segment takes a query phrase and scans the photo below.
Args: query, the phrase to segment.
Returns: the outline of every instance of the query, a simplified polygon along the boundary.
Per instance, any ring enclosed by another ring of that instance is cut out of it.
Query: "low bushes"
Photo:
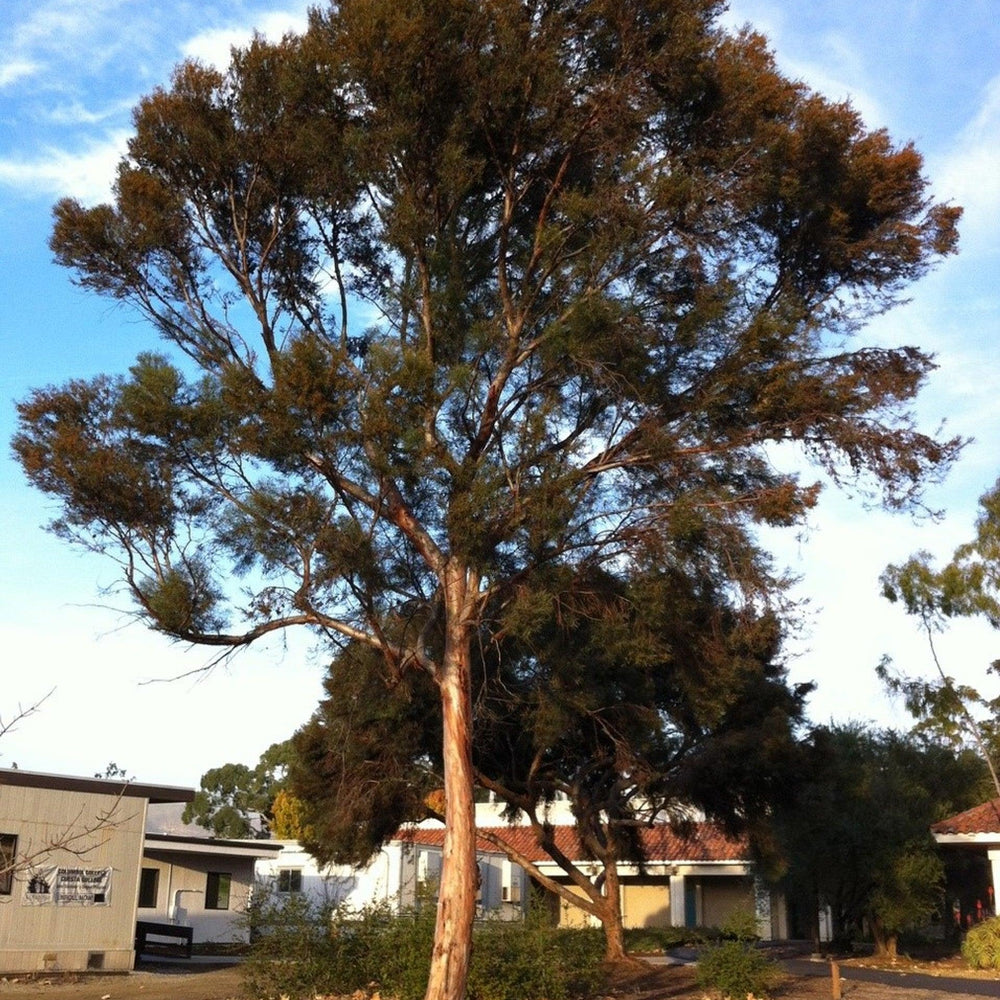
[[[971,968],[1000,970],[1000,918],[995,917],[972,927],[967,933],[962,943],[962,955]]]
[[[472,1000],[562,1000],[590,992],[598,985],[604,944],[601,930],[570,930],[549,927],[540,909],[525,920],[513,922],[488,921],[476,928],[467,995]]]
[[[267,898],[257,899],[250,917],[255,942],[243,967],[248,993],[258,998],[303,998],[368,990],[403,1000],[421,1000],[426,986],[434,927],[434,910],[431,905],[397,916],[384,907],[371,907],[357,914],[313,907],[305,899],[293,897],[285,902]],[[547,926],[541,913],[519,922],[486,921],[475,930],[468,989],[469,1000],[565,1000],[592,990],[599,981],[603,942],[601,931],[563,930]]]
[[[738,915],[722,928],[722,939],[699,952],[696,980],[699,986],[732,1000],[742,1000],[747,996],[766,997],[779,981],[780,973],[778,966],[757,948],[753,916]]]
[[[716,929],[704,928],[670,927],[651,927],[649,928],[626,928],[625,933],[626,950],[631,954],[640,954],[663,953],[675,948],[687,946],[702,946],[708,941],[718,939],[722,933]]]

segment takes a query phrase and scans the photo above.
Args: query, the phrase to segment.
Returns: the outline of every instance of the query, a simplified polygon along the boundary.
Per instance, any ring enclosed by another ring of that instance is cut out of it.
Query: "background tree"
[[[257,765],[252,768],[240,763],[228,763],[209,770],[202,775],[199,788],[193,800],[185,806],[182,818],[185,823],[196,823],[210,830],[216,837],[238,839],[253,837],[264,838],[270,836],[274,802],[284,784],[286,770],[291,752],[289,742],[274,743],[261,755]]]
[[[819,929],[815,922],[822,907],[830,907],[833,938],[842,945],[872,934],[877,953],[895,956],[899,933],[920,926],[943,907],[944,871],[929,829],[932,823],[978,802],[984,779],[983,763],[971,752],[955,754],[950,748],[887,730],[842,726],[814,732],[812,765],[790,806],[776,810],[774,822],[776,845],[787,868],[784,885],[812,925],[810,933],[819,945]]]
[[[958,211],[929,201],[917,151],[866,129],[851,107],[826,101],[779,75],[761,37],[717,29],[718,0],[563,0],[549,4],[508,0],[347,0],[312,18],[308,35],[236,51],[226,73],[190,63],[139,105],[111,204],[87,208],[70,199],[57,205],[52,250],[83,286],[137,308],[183,360],[144,354],[129,373],[37,391],[21,405],[15,449],[31,481],[64,505],[53,527],[62,537],[118,559],[139,617],[170,637],[231,652],[287,627],[312,627],[323,640],[363,642],[382,653],[386,679],[424,670],[440,698],[447,829],[429,998],[458,998],[464,990],[475,905],[471,677],[473,644],[505,629],[501,614],[517,587],[556,564],[627,564],[635,546],[753,523],[794,524],[816,500],[817,488],[773,467],[767,447],[795,441],[837,481],[860,479],[892,506],[905,506],[959,447],[918,433],[906,409],[932,364],[917,347],[849,349],[845,338],[955,246]],[[444,640],[432,656],[423,631],[435,626]],[[412,612],[412,627],[391,633],[386,624]]]
[[[645,862],[640,830],[656,821],[685,822],[698,809],[733,833],[742,833],[780,797],[789,793],[800,768],[795,732],[806,690],[790,691],[775,657],[780,636],[775,618],[733,608],[708,578],[696,586],[677,571],[659,569],[627,582],[605,572],[584,580],[568,573],[550,580],[547,590],[522,595],[508,612],[509,634],[481,646],[472,684],[476,738],[473,759],[477,782],[529,823],[538,843],[569,877],[569,886],[547,876],[501,833],[479,831],[548,889],[603,922],[609,959],[625,958],[618,874],[619,861]],[[310,723],[296,734],[289,782],[312,834],[307,846],[322,862],[362,863],[403,824],[442,811],[430,796],[440,784],[440,719],[431,685],[420,674],[386,692],[378,657],[360,645],[333,662],[325,683],[328,693]],[[583,855],[568,857],[547,818],[546,806],[559,796],[570,803]],[[582,857],[600,863],[597,875],[576,863]]]
[[[534,594],[509,620],[522,616],[520,634],[486,673],[482,693],[477,697],[475,765],[479,782],[530,824],[537,842],[569,877],[571,887],[552,883],[526,858],[514,856],[538,881],[602,921],[609,960],[625,957],[619,874],[620,862],[645,863],[642,829],[660,821],[686,827],[699,812],[734,835],[745,834],[776,801],[790,791],[798,769],[795,731],[808,687],[790,690],[777,657],[781,634],[775,616],[732,605],[714,573],[692,581],[675,567],[658,567],[626,581],[604,572],[581,579],[576,575],[550,580],[548,616],[539,619],[541,593]],[[570,802],[582,857],[600,863],[596,878],[564,853],[546,816],[546,805],[559,796]]]
[[[917,721],[917,729],[958,748],[973,745],[988,766],[996,795],[1000,797],[1000,696],[988,698],[973,686],[956,682],[939,658],[935,638],[955,618],[981,618],[994,628],[1000,628],[1000,481],[981,498],[974,539],[958,547],[948,565],[936,570],[930,553],[920,551],[901,566],[889,566],[882,577],[883,594],[889,601],[902,603],[908,614],[915,617],[924,631],[936,674],[933,680],[898,672],[886,656],[877,671],[889,690],[904,697],[907,708]],[[998,673],[1000,661],[994,661],[986,671]]]
[[[312,834],[303,838],[304,846],[322,863],[363,865],[404,823],[420,821],[435,812],[426,799],[442,787],[440,706],[432,680],[422,673],[412,673],[405,681],[386,686],[382,656],[365,643],[349,644],[331,664],[323,683],[327,694],[312,717],[290,740],[293,750],[288,777],[288,789],[303,806],[302,822]]]
[[[134,776],[130,776],[127,769],[122,767],[112,760],[105,767],[103,771],[95,772],[94,776],[98,778],[109,779],[119,779],[126,782],[134,781]]]
[[[277,839],[302,841],[315,840],[315,835],[305,820],[305,804],[289,792],[285,787],[277,792],[271,807],[272,819],[270,826],[271,836]]]

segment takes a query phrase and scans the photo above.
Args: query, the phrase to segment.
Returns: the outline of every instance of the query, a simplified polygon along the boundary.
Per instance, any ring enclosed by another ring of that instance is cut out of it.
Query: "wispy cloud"
[[[96,108],[88,108],[80,100],[70,100],[65,103],[54,106],[46,114],[47,120],[53,124],[73,126],[90,126],[113,120],[124,112],[128,112],[133,105],[132,101],[118,101]]]
[[[246,46],[255,32],[275,42],[288,32],[303,32],[308,24],[304,4],[299,10],[275,11],[262,16],[253,26],[241,25],[232,25],[201,32],[185,42],[181,47],[182,56],[222,68],[228,64],[232,47]]]
[[[951,199],[964,207],[962,230],[964,253],[996,253],[999,249],[996,221],[1000,208],[1000,76],[996,76],[985,88],[977,114],[960,133],[951,149],[933,165],[932,174],[935,179],[935,188],[940,197]]]
[[[115,175],[117,164],[125,150],[128,133],[123,129],[100,140],[94,140],[77,152],[56,148],[49,148],[33,159],[0,159],[0,184],[28,195],[61,196],[75,197],[86,203],[95,203],[108,198]]]
[[[41,64],[34,60],[25,58],[16,58],[0,65],[0,88],[6,87],[21,80],[33,76],[41,70]]]
[[[136,38],[129,29],[136,20],[136,6],[125,0],[44,0],[33,5],[28,16],[13,23],[9,30],[8,48],[15,62],[31,64],[33,71],[58,64],[64,72],[68,66],[84,63],[93,69],[111,60],[122,45],[134,46]],[[90,44],[98,37],[102,44]],[[127,17],[121,10],[130,7]]]
[[[8,128],[0,145],[0,184],[16,197],[73,195],[90,204],[108,197],[129,128],[129,110],[136,102],[144,87],[167,82],[170,68],[180,54],[226,65],[231,46],[248,42],[255,29],[271,39],[306,27],[308,0],[286,0],[283,10],[256,10],[257,2],[203,3],[195,7],[170,0],[149,0],[141,5],[132,0],[27,0],[0,30],[0,43],[7,60],[0,72],[0,83],[11,95]],[[197,34],[194,25],[213,26]],[[23,93],[19,102],[16,88],[20,82]],[[30,92],[23,85],[31,79]]]
[[[33,5],[29,16],[17,22],[13,32],[15,44],[23,46],[35,46],[44,47],[59,43],[65,37],[89,35],[93,29],[96,22],[108,14],[128,5],[128,0],[44,0]]]

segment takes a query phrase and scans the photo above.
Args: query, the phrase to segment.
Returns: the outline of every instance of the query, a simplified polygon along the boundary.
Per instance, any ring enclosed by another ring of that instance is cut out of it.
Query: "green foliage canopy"
[[[68,199],[57,206],[52,250],[83,286],[132,305],[201,371],[195,381],[163,357],[143,354],[129,375],[40,390],[23,404],[15,449],[33,483],[64,502],[57,532],[120,560],[141,616],[169,636],[233,648],[280,628],[308,624],[380,647],[394,664],[430,666],[414,633],[386,643],[380,621],[404,599],[433,606],[449,562],[472,573],[475,607],[541,563],[616,555],[652,533],[696,534],[751,519],[790,524],[815,501],[815,489],[767,462],[767,443],[797,440],[835,476],[871,474],[891,504],[904,504],[957,446],[916,433],[902,411],[931,365],[917,348],[845,350],[841,338],[954,247],[956,210],[928,202],[917,151],[865,130],[852,108],[831,104],[779,76],[760,36],[718,33],[713,2],[497,4],[362,1],[314,15],[308,35],[272,45],[256,39],[223,73],[191,62],[140,104],[112,204],[88,208]],[[244,603],[224,580],[234,568],[252,583]]]
[[[974,538],[956,549],[950,562],[937,569],[930,553],[918,552],[903,564],[888,566],[882,577],[883,596],[900,605],[919,622],[926,635],[937,676],[930,678],[901,674],[887,657],[879,667],[879,674],[889,690],[904,697],[907,708],[917,721],[917,730],[944,739],[957,748],[972,744],[983,757],[991,771],[996,794],[1000,796],[1000,778],[997,761],[1000,750],[1000,696],[990,697],[974,686],[956,681],[939,658],[935,638],[957,619],[980,619],[995,629],[1000,628],[1000,483],[996,484],[980,498]],[[995,675],[1000,669],[1000,661],[995,661],[986,668]]]
[[[168,636],[229,652],[292,626],[378,650],[387,680],[421,669],[439,686],[456,875],[457,927],[473,920],[470,648],[482,629],[499,635],[516,588],[557,564],[601,566],[674,544],[711,550],[733,586],[763,599],[769,584],[741,555],[753,523],[794,524],[816,500],[817,488],[769,462],[770,445],[793,441],[837,482],[856,481],[892,506],[906,506],[960,446],[918,432],[907,409],[933,362],[916,347],[848,347],[849,336],[955,246],[958,210],[929,200],[919,153],[779,74],[761,36],[718,29],[719,0],[348,0],[312,15],[306,35],[236,50],[225,72],[189,62],[139,104],[110,205],[57,204],[51,249],[82,286],[137,309],[185,363],[144,353],[128,374],[39,389],[20,405],[15,450],[31,482],[63,505],[55,532],[117,561],[139,617]],[[468,962],[449,946],[438,949],[457,998]],[[424,632],[439,623],[445,639],[435,654]]]
[[[821,906],[830,906],[835,937],[842,942],[862,938],[865,923],[870,927],[880,950],[893,951],[899,934],[926,921],[942,904],[944,871],[929,830],[931,823],[978,803],[985,783],[982,762],[972,753],[953,754],[952,749],[911,736],[854,726],[817,730],[813,738],[813,762],[792,803],[775,814],[776,841],[787,868],[785,884],[811,914]]]
[[[261,756],[256,766],[252,768],[240,763],[227,763],[211,769],[203,774],[194,800],[185,807],[182,818],[185,823],[196,823],[210,830],[216,837],[236,839],[268,836],[273,803],[285,780],[285,772],[292,752],[288,741],[271,745]]]

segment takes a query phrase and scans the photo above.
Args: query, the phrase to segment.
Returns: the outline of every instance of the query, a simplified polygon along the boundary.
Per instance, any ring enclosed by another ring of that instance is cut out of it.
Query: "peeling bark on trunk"
[[[425,1000],[464,1000],[467,981],[475,907],[477,872],[472,756],[472,714],[469,629],[464,625],[465,585],[459,574],[453,571],[448,595],[449,617],[445,654],[438,678],[443,717],[443,761],[445,796],[445,832],[434,945]]]
[[[605,884],[604,888],[605,904],[602,922],[605,935],[605,961],[619,963],[627,960],[625,945],[620,885],[616,861],[605,859],[604,865]]]

